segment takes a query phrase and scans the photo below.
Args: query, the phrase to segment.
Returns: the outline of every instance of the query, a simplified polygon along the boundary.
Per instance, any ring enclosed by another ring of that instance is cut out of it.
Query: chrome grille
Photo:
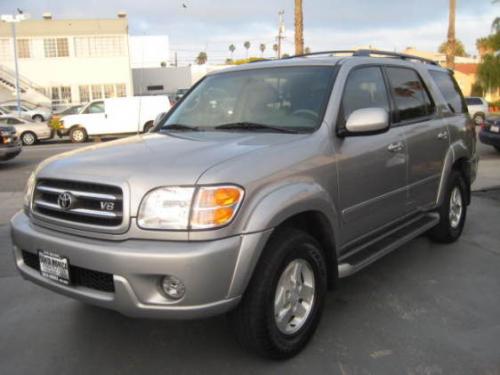
[[[86,224],[109,227],[115,227],[121,225],[123,218],[123,196],[122,189],[118,187],[107,185],[73,181],[49,179],[43,179],[38,181],[34,194],[33,201],[33,212],[38,215],[74,223]]]

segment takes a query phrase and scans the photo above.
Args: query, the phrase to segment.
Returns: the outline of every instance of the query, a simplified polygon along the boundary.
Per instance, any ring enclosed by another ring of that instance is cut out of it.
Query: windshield
[[[172,125],[200,130],[216,129],[255,131],[275,130],[278,128],[299,131],[313,131],[320,126],[325,106],[331,91],[334,67],[318,67],[308,66],[302,67],[268,68],[219,74],[205,78],[177,107],[162,126],[162,130]]]

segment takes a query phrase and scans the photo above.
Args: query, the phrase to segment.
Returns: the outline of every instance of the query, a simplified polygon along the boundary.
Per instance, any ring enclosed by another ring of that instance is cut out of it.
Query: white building
[[[21,80],[22,99],[34,102],[52,101],[53,102],[78,103],[105,97],[126,96],[133,94],[128,37],[128,20],[123,12],[115,19],[69,20],[56,20],[49,14],[45,14],[43,20],[28,20],[17,24],[17,49],[19,69]],[[14,66],[13,49],[10,24],[0,23],[0,102],[14,99]],[[45,94],[45,98],[37,92]]]

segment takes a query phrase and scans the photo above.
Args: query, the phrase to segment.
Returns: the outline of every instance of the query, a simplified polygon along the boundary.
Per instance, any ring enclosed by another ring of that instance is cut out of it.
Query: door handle
[[[404,146],[402,142],[397,142],[390,144],[387,148],[387,150],[390,152],[398,152],[402,150],[403,150]]]
[[[447,131],[443,131],[443,132],[438,133],[437,138],[441,140],[445,140],[448,139],[448,133]]]

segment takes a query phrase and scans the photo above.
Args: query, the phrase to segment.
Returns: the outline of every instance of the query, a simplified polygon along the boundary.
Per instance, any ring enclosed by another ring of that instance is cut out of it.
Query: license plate
[[[494,125],[490,126],[490,131],[492,132],[499,133],[500,131],[500,127],[498,126],[492,126]]]
[[[59,282],[68,286],[70,282],[69,263],[68,259],[57,254],[51,252],[43,251],[39,251],[38,256],[39,256],[40,270],[41,275],[52,280]]]

